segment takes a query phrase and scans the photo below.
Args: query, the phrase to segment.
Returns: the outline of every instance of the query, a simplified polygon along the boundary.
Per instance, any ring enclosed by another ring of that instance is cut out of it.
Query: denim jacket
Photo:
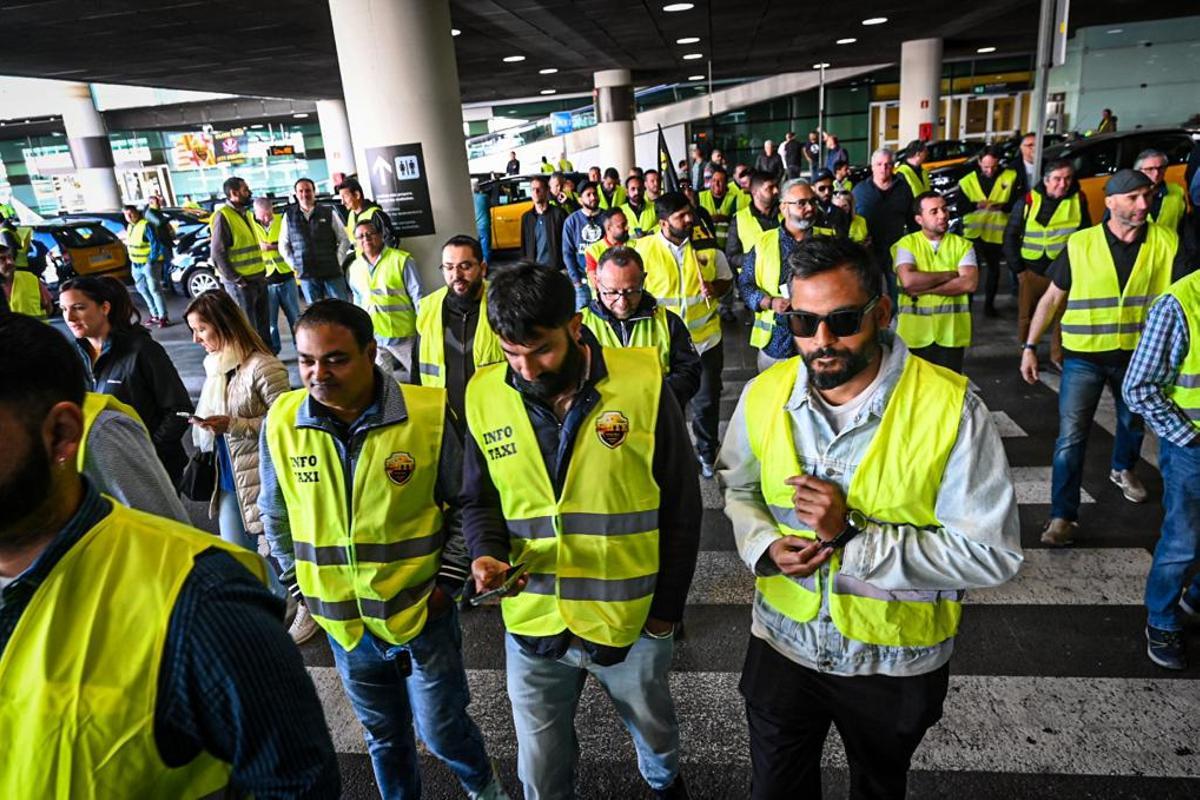
[[[1014,577],[1022,561],[1017,501],[1001,439],[982,400],[969,391],[964,402],[958,437],[952,449],[937,497],[935,512],[943,527],[933,530],[874,521],[844,548],[841,572],[883,590],[960,590],[996,586]],[[756,592],[752,632],[788,658],[812,670],[847,676],[878,674],[900,677],[926,673],[945,665],[953,651],[953,638],[932,647],[892,647],[871,645],[843,637],[830,618],[827,563],[820,568],[824,592],[817,617],[801,624],[772,609]],[[874,435],[909,353],[902,340],[884,331],[883,378],[852,422],[836,436],[826,418],[810,401],[806,369],[801,363],[794,390],[782,411],[791,416],[793,437],[801,465],[808,473],[837,483],[845,493]],[[746,565],[760,577],[778,573],[766,550],[780,533],[760,492],[760,464],[750,448],[746,432],[745,399],[752,381],[742,393],[721,450],[719,466],[725,485],[725,512],[732,521],[738,552]]]

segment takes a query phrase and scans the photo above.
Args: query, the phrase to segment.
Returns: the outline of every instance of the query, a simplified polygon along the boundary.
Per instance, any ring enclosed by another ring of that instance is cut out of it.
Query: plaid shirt
[[[1186,447],[1197,441],[1200,431],[1177,405],[1166,396],[1166,389],[1174,384],[1180,367],[1190,348],[1187,320],[1180,304],[1174,296],[1164,295],[1157,300],[1149,311],[1137,348],[1127,369],[1123,385],[1123,394],[1132,411],[1141,415],[1158,436],[1177,446]]]

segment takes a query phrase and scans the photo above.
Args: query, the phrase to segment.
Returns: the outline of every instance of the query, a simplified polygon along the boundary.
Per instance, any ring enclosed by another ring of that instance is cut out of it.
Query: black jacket
[[[1032,205],[1032,192],[1028,192],[1015,201],[1010,212],[1004,235],[1003,246],[1006,261],[1016,273],[1029,269],[1039,275],[1044,275],[1054,259],[1044,257],[1035,262],[1025,261],[1021,256],[1026,214]],[[1081,205],[1081,230],[1091,225],[1086,195],[1082,194],[1077,181],[1073,181],[1063,200],[1079,194]],[[1059,203],[1046,200],[1044,184],[1039,184],[1032,190],[1043,196],[1042,210],[1047,222]]]
[[[92,363],[87,339],[77,339],[76,343],[94,392],[112,395],[135,409],[150,433],[156,452],[173,481],[177,481],[188,461],[180,440],[190,425],[177,412],[191,412],[195,409],[175,367],[163,347],[145,331],[139,328],[128,332],[113,332],[96,362]]]
[[[465,389],[476,368],[474,361],[474,339],[479,322],[482,303],[480,297],[472,300],[462,299],[448,291],[443,298],[442,313],[445,373],[445,386],[448,398],[460,435],[465,424]],[[414,346],[413,353],[420,354],[420,335],[418,334]],[[416,382],[420,382],[420,371],[413,369]]]
[[[685,323],[677,314],[667,312],[670,341],[668,359],[670,371],[664,379],[683,409],[699,388],[701,373],[701,361]],[[591,311],[606,322],[623,344],[627,345],[637,321],[652,316],[658,302],[648,292],[644,292],[636,310],[628,320],[619,320],[597,299],[593,299],[590,304]]]
[[[545,265],[557,270],[565,270],[561,248],[562,231],[567,215],[561,207],[549,205],[544,215],[547,226],[548,247],[550,262]],[[535,227],[538,213],[532,208],[521,217],[521,246],[522,258],[537,262],[537,251]]]

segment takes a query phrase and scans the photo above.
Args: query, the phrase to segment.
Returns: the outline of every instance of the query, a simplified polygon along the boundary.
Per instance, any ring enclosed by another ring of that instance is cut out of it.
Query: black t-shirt
[[[1143,226],[1133,240],[1127,243],[1117,238],[1104,223],[1105,238],[1110,251],[1117,276],[1119,288],[1122,293],[1130,277],[1140,250],[1147,237],[1148,227]],[[1055,286],[1068,293],[1071,288],[1071,266],[1068,246],[1064,248],[1046,273]],[[1108,366],[1123,366],[1129,363],[1132,352],[1116,350],[1093,352],[1079,352],[1066,350],[1070,355]],[[1181,245],[1176,251],[1172,267],[1171,282],[1176,281],[1188,273],[1184,250]]]

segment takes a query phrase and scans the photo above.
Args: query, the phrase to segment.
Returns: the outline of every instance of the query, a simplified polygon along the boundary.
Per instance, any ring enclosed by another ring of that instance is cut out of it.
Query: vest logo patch
[[[628,418],[621,411],[606,411],[599,416],[596,425],[596,432],[601,442],[610,449],[614,449],[623,444],[627,437],[630,427]]]
[[[411,479],[416,467],[415,459],[407,452],[397,452],[390,455],[385,461],[384,468],[387,477],[396,485],[403,486]]]

